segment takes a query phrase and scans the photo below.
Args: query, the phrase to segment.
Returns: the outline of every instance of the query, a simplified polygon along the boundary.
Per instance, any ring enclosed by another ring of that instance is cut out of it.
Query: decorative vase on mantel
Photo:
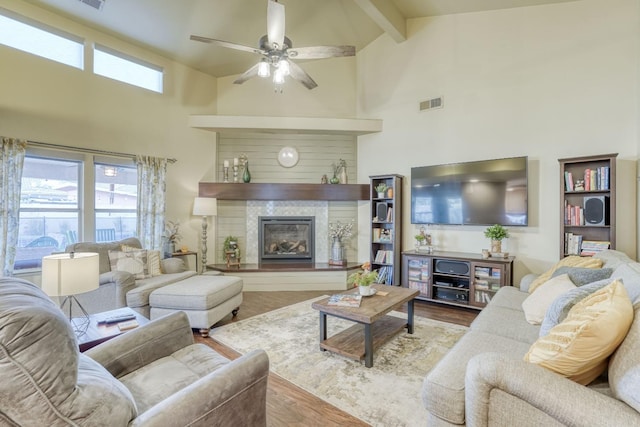
[[[244,171],[243,176],[242,178],[244,183],[250,183],[251,179],[251,175],[249,169],[249,165],[248,160],[246,160],[244,166]]]
[[[331,247],[331,254],[329,264],[340,265],[344,264],[344,248],[341,239],[338,237],[333,237],[333,241]]]
[[[491,240],[491,252],[494,253],[501,253],[502,251],[501,240]]]

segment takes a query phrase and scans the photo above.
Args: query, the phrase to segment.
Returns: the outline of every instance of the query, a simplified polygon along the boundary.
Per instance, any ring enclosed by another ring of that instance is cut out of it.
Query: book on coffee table
[[[328,305],[350,307],[359,307],[362,299],[362,295],[356,294],[335,294],[330,297],[327,303]]]

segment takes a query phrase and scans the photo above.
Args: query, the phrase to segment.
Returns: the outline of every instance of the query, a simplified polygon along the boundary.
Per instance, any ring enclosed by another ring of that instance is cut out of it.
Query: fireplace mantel
[[[229,183],[199,182],[199,197],[210,197],[222,200],[291,200],[346,201],[369,200],[369,184],[305,184],[283,183]]]

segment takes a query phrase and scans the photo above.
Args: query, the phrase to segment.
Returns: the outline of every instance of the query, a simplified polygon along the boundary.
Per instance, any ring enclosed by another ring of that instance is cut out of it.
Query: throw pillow
[[[563,266],[558,268],[553,272],[552,277],[564,274],[567,274],[573,283],[577,286],[581,286],[611,277],[613,270],[612,268],[594,268],[572,267]]]
[[[577,303],[594,292],[610,284],[614,279],[605,279],[578,287],[562,294],[557,297],[548,308],[543,319],[539,333],[540,337],[547,335],[551,329],[566,318],[571,308]]]
[[[156,250],[147,250],[147,268],[149,276],[158,276],[162,274],[160,262],[161,256],[160,251]],[[121,246],[122,251],[127,252],[132,252],[142,250],[136,247],[125,245]]]
[[[112,271],[125,271],[131,273],[135,279],[143,279],[149,277],[147,266],[147,250],[138,250],[129,252],[117,251],[108,251]]]
[[[634,314],[633,306],[621,281],[615,280],[613,282],[579,302],[572,308],[564,321],[553,328],[547,336],[541,337],[533,344],[523,360],[537,364],[583,385],[587,385],[603,373],[607,366],[607,360],[624,339],[632,323]]]
[[[538,287],[550,279],[554,271],[558,268],[564,266],[576,267],[591,268],[601,268],[603,262],[601,259],[590,257],[582,257],[573,255],[566,257],[559,261],[554,267],[542,274],[531,283],[529,287],[529,293],[533,293],[536,289]]]
[[[549,307],[558,296],[566,292],[576,288],[576,287],[566,274],[551,279],[541,285],[537,291],[531,294],[523,301],[522,306],[527,322],[536,325],[542,322]]]

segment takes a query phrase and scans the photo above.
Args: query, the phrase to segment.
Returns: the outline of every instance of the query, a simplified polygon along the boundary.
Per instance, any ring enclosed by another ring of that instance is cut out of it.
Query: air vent
[[[443,97],[439,97],[431,99],[430,99],[419,103],[420,111],[428,110],[438,108],[443,108]]]
[[[90,6],[98,10],[101,10],[106,0],[79,0],[80,2]]]

